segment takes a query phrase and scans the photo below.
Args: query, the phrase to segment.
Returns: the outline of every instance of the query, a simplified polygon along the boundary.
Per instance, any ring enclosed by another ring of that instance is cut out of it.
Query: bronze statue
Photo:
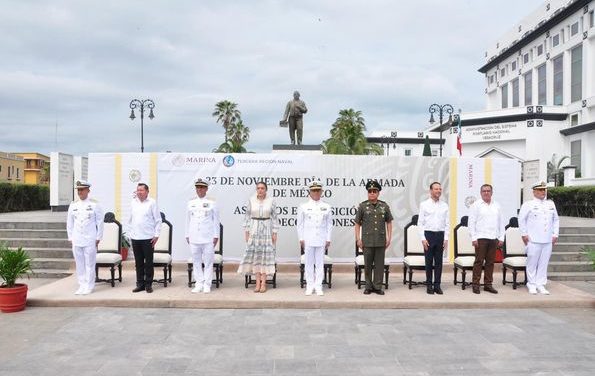
[[[306,105],[304,101],[300,100],[300,93],[296,90],[293,94],[293,100],[291,100],[287,103],[283,119],[280,122],[280,126],[285,127],[289,126],[289,132],[292,146],[296,144],[296,132],[297,134],[297,144],[302,145],[303,125],[303,116],[307,111]]]

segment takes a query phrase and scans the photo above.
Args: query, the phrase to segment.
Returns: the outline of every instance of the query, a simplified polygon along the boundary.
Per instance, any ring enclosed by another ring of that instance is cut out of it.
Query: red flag
[[[461,120],[461,115],[459,114],[457,130],[457,150],[459,151],[459,155],[462,156],[462,139]]]

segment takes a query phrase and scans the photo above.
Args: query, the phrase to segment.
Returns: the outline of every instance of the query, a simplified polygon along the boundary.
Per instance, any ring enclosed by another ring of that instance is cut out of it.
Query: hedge
[[[49,186],[41,185],[12,184],[8,183],[0,183],[0,213],[11,212],[49,209]]]
[[[575,186],[571,187],[557,187],[548,189],[548,198],[552,199],[556,205],[559,215],[576,217],[595,218],[595,186]]]

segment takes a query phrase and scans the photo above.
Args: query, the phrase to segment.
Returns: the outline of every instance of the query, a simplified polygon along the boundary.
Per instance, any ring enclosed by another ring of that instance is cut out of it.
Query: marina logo
[[[467,196],[464,201],[466,208],[470,208],[477,199],[475,196]]]
[[[140,181],[142,177],[142,175],[140,171],[136,169],[132,169],[129,173],[129,180],[134,183],[136,183]]]
[[[172,165],[176,167],[180,167],[184,165],[185,160],[183,155],[179,154],[178,153],[171,161]]]
[[[230,167],[234,165],[235,164],[235,160],[233,156],[232,155],[228,155],[224,157],[222,161],[224,166],[226,167]]]

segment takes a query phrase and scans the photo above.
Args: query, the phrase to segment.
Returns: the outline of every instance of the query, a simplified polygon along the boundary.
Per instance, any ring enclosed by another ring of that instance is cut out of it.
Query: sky
[[[329,137],[329,130],[341,109],[350,108],[362,111],[368,131],[419,131],[427,128],[431,103],[450,104],[464,112],[485,109],[484,76],[477,71],[485,62],[484,53],[497,39],[541,4],[544,0],[315,0],[293,1],[272,0],[134,1],[15,1],[0,0],[0,152],[63,152],[80,156],[92,152],[140,152],[140,116],[130,121],[130,100],[151,98],[155,103],[154,120],[144,119],[144,152],[210,152],[224,141],[223,129],[211,115],[217,102],[225,99],[237,103],[245,125],[252,131],[246,149],[256,152],[270,152],[273,144],[289,143],[288,129],[277,126],[294,90],[299,90],[309,110],[304,119],[304,144],[318,144]]]

